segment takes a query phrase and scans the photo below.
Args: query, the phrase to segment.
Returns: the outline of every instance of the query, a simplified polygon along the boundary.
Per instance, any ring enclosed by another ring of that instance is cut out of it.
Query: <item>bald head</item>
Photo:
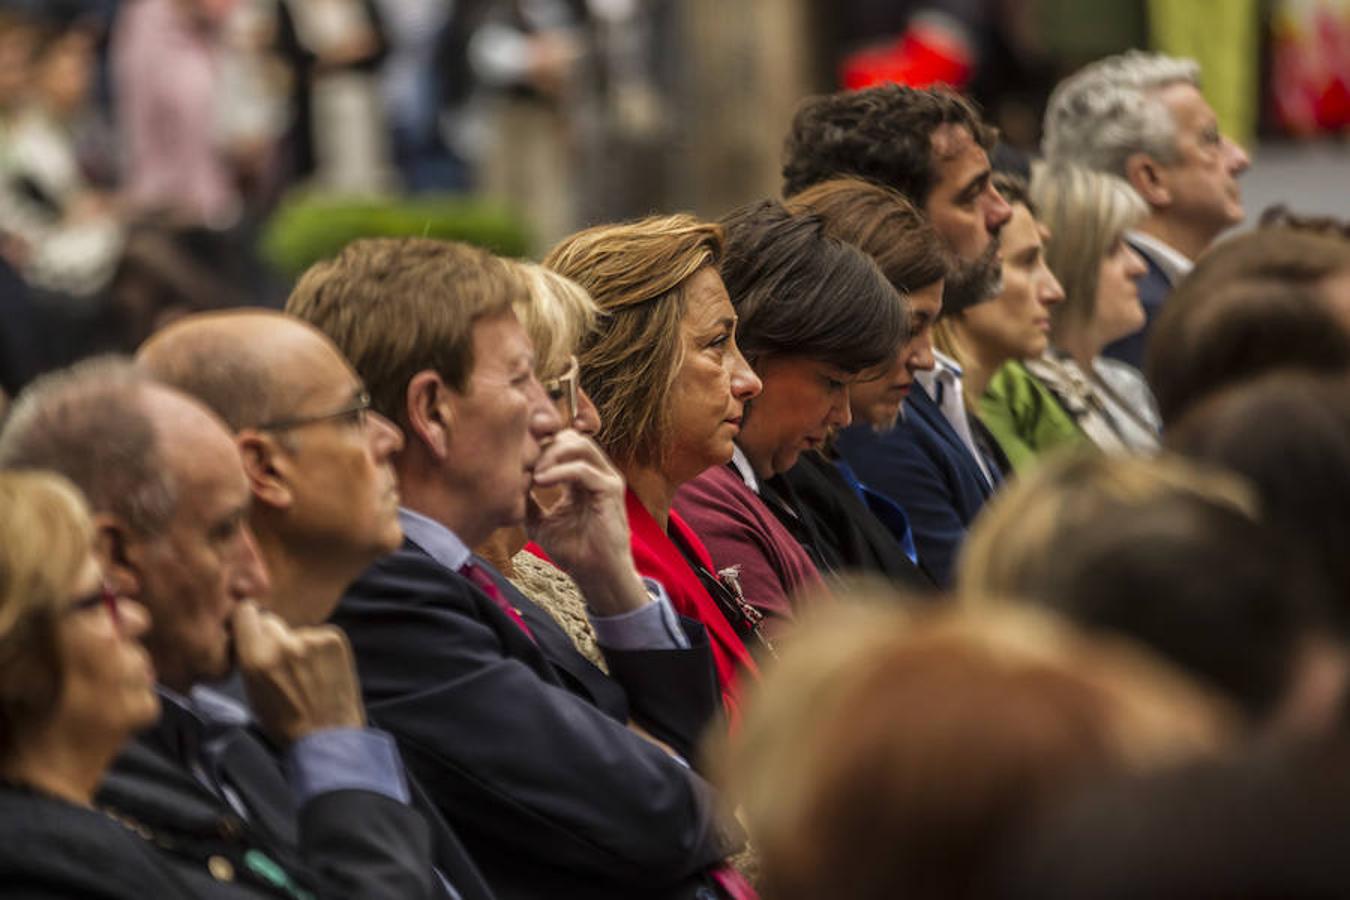
[[[187,316],[147,339],[137,354],[137,363],[153,377],[201,400],[215,411],[235,432],[292,415],[314,389],[305,373],[347,365],[327,336],[297,318],[269,310],[237,310]]]

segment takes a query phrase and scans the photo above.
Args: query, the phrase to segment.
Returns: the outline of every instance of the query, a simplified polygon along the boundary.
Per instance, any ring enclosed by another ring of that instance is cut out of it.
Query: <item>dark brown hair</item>
[[[890,361],[908,337],[908,313],[901,298],[871,258],[855,247],[826,234],[820,215],[793,215],[775,201],[766,201],[736,210],[723,220],[727,235],[726,253],[719,268],[739,318],[738,343],[749,362],[769,356],[799,356],[823,361],[855,374]]]
[[[871,256],[895,289],[905,293],[925,287],[947,276],[950,266],[948,253],[930,222],[900,192],[856,178],[836,178],[812,185],[785,202],[785,207],[795,213],[813,213],[819,216],[826,234],[855,246]]]
[[[814,184],[839,176],[854,176],[895,189],[917,206],[923,206],[936,182],[932,145],[932,134],[944,124],[965,127],[986,151],[993,147],[997,133],[984,122],[972,102],[947,88],[922,90],[891,84],[855,91],[806,98],[798,108],[784,144],[783,195],[789,198]]]

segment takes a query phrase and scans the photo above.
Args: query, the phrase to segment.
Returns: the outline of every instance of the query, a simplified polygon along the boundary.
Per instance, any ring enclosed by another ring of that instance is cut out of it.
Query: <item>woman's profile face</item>
[[[1094,317],[1094,330],[1103,346],[1137,332],[1145,325],[1146,317],[1139,298],[1138,281],[1147,271],[1147,265],[1134,249],[1119,235],[1101,259]]]
[[[1064,290],[1046,264],[1043,246],[1048,234],[1024,204],[1016,204],[1011,218],[1002,231],[1003,279],[1000,294],[992,300],[969,307],[961,315],[963,330],[970,340],[978,344],[978,353],[990,361],[1032,358],[1041,354],[1048,345],[1051,319],[1050,310],[1064,300]]]
[[[150,618],[145,608],[135,601],[105,594],[100,568],[91,553],[75,583],[72,595],[58,613],[57,646],[61,661],[62,685],[51,723],[67,731],[73,740],[90,735],[102,743],[111,735],[129,736],[155,722],[161,709],[155,689],[155,670],[140,639],[149,627]]]
[[[801,356],[778,356],[762,360],[756,369],[763,383],[762,394],[754,403],[738,441],[759,478],[767,478],[785,472],[795,464],[801,452],[822,447],[831,429],[846,427],[851,421],[848,386],[858,377],[826,362]]]
[[[681,358],[669,395],[671,418],[670,449],[665,458],[664,473],[671,484],[681,484],[711,467],[729,462],[741,429],[746,401],[760,393],[761,382],[739,351],[735,339],[736,315],[722,281],[715,269],[708,265],[694,274],[685,285],[685,313],[676,339],[682,342]]]

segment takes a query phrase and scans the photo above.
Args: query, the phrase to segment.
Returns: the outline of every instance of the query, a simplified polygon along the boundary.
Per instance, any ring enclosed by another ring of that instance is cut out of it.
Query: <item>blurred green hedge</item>
[[[270,263],[287,276],[296,277],[316,261],[334,256],[342,247],[356,238],[384,236],[423,236],[439,239],[458,240],[478,245],[505,256],[519,257],[527,254],[529,241],[524,222],[504,209],[475,198],[456,195],[408,199],[351,199],[312,194],[288,197],[267,222],[262,238],[262,253]]]

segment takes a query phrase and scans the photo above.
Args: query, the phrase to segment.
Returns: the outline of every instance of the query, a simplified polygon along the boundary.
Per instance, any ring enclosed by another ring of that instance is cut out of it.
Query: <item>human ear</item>
[[[443,460],[448,457],[455,410],[455,396],[437,372],[424,370],[417,373],[410,379],[406,393],[406,407],[408,423],[407,441],[420,443],[435,459]]]
[[[121,518],[109,513],[98,513],[93,516],[94,545],[93,549],[105,579],[118,595],[135,599],[140,596],[142,589],[142,561],[144,553],[144,539],[134,533]]]
[[[1125,166],[1125,175],[1128,182],[1151,208],[1165,207],[1171,204],[1171,195],[1162,167],[1155,158],[1145,153],[1136,153],[1127,158]]]
[[[294,498],[290,485],[295,463],[293,456],[281,445],[276,436],[251,429],[245,429],[237,434],[236,441],[242,465],[253,496],[257,501],[267,506],[279,509],[290,508]]]

